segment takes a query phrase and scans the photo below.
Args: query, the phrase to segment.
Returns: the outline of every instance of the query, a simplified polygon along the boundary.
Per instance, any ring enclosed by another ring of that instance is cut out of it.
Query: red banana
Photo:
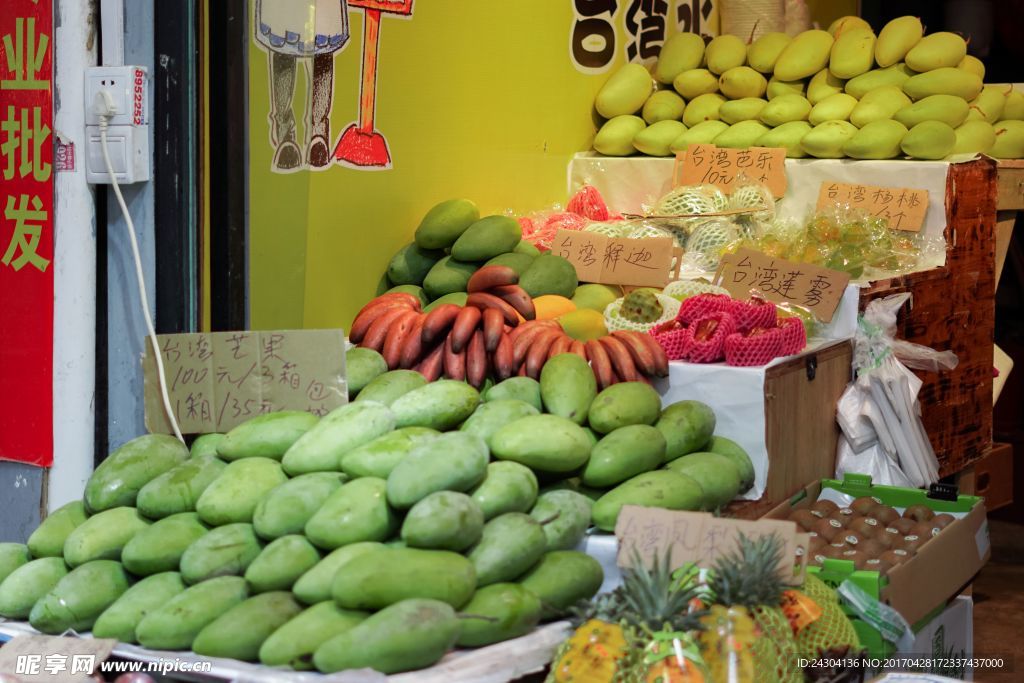
[[[571,338],[564,334],[557,338],[548,351],[548,359],[552,358],[557,355],[567,353],[573,342]]]
[[[519,324],[519,317],[516,309],[502,299],[492,294],[481,292],[476,292],[469,295],[467,299],[467,306],[473,306],[481,309],[486,308],[495,308],[502,312],[506,322],[510,325],[515,326]]]
[[[428,382],[433,382],[440,378],[443,368],[443,364],[446,342],[442,341],[433,348],[414,369],[425,377]]]
[[[422,331],[427,315],[421,314],[414,322],[405,340],[400,354],[399,363],[399,367],[403,369],[411,369],[417,364],[421,357],[424,346],[422,340]]]
[[[513,344],[509,335],[503,334],[500,339],[493,355],[493,362],[496,378],[501,381],[514,375],[517,369],[513,363]]]
[[[360,344],[360,346],[380,352],[383,348],[387,335],[388,330],[397,319],[412,311],[406,305],[394,308],[390,308],[378,317],[374,321],[367,331]]]
[[[669,360],[666,351],[652,335],[636,331],[633,335],[648,347],[654,360],[655,368],[654,376],[661,377],[668,377],[669,373]]]
[[[427,346],[447,336],[448,332],[462,308],[454,304],[442,304],[428,313],[422,331],[422,343]]]
[[[536,337],[531,345],[525,361],[526,369],[526,375],[534,379],[539,379],[540,373],[548,357],[548,352],[550,348],[562,333],[554,330],[546,330]]]
[[[591,340],[586,342],[585,349],[600,390],[606,388],[614,383],[614,375],[609,357],[602,344],[596,340]]]
[[[444,345],[443,363],[445,376],[449,379],[461,381],[465,380],[466,376],[466,354],[464,349],[461,353],[455,352],[452,348],[452,338],[450,334]]]
[[[500,298],[510,305],[526,320],[532,320],[536,318],[536,313],[533,301],[529,295],[523,288],[518,285],[506,285],[493,288],[489,290],[490,293]]]
[[[362,309],[354,320],[349,333],[349,338],[353,343],[358,344],[362,341],[370,327],[379,317],[388,311],[396,308],[412,310],[416,310],[403,298],[391,298],[382,300],[375,300]]]
[[[488,353],[494,353],[497,348],[500,341],[505,332],[504,316],[497,309],[487,308],[482,312],[482,328],[484,336],[485,346]]]
[[[584,342],[578,340],[573,340],[568,351],[575,354],[581,356],[585,361],[587,358]]]
[[[644,375],[653,376],[657,375],[656,361],[650,349],[639,337],[648,335],[632,331],[625,331],[619,330],[611,333],[613,337],[619,340],[629,351],[637,367]]]
[[[605,336],[599,340],[607,352],[616,373],[623,381],[639,381],[640,375],[634,362],[631,354],[627,347],[617,338],[610,336]]]
[[[457,354],[463,352],[470,339],[476,330],[482,315],[481,310],[472,306],[465,306],[456,317],[449,336],[452,351]]]
[[[471,276],[468,282],[466,291],[471,294],[477,292],[486,291],[498,286],[511,285],[518,283],[519,277],[517,272],[508,266],[498,265],[493,265],[480,268]]]
[[[485,347],[484,334],[482,330],[477,330],[473,335],[466,350],[466,355],[465,359],[466,367],[466,380],[473,386],[478,389],[482,386],[486,377],[488,368],[488,355]]]
[[[522,364],[531,346],[536,338],[540,335],[546,332],[556,332],[550,326],[535,325],[516,336],[512,337],[513,343],[513,365],[518,368]]]
[[[399,367],[402,350],[416,322],[422,315],[410,309],[403,315],[397,318],[388,330],[383,347],[382,354],[389,370],[393,370]]]

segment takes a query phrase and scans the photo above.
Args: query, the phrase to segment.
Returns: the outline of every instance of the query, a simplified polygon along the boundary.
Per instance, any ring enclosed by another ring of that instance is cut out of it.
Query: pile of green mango
[[[388,292],[405,292],[419,298],[426,312],[441,304],[448,303],[465,306],[467,297],[467,287],[470,277],[484,265],[502,265],[510,267],[520,275],[520,284],[531,297],[554,294],[572,298],[578,284],[575,268],[565,259],[549,252],[543,254],[531,243],[522,239],[522,228],[516,219],[502,215],[480,216],[477,206],[467,198],[442,201],[428,211],[415,231],[414,241],[402,247],[392,258],[378,286],[378,295]]]
[[[303,412],[277,412],[256,417],[224,434],[201,435],[189,449],[169,435],[144,435],[118,448],[92,474],[83,497],[51,513],[24,544],[0,544],[0,617],[26,620],[43,633],[60,634],[69,629],[161,650],[191,650],[198,654],[322,672],[369,667],[388,674],[430,666],[455,647],[479,647],[523,635],[598,591],[604,578],[599,562],[577,549],[591,525],[611,531],[623,504],[693,510],[720,507],[754,480],[748,456],[732,442],[714,435],[715,415],[706,405],[689,400],[663,408],[658,394],[645,383],[619,383],[598,394],[593,373],[581,357],[563,353],[546,363],[539,381],[519,376],[488,387],[483,394],[466,383],[444,380],[428,384],[389,383],[389,404],[362,397],[320,418]]]
[[[594,138],[594,149],[604,155],[625,156],[637,153],[666,157],[686,149],[689,144],[712,144],[727,148],[784,147],[789,157],[885,159],[900,157],[935,160],[963,154],[984,153],[997,158],[1024,158],[1024,93],[1006,85],[984,85],[984,63],[967,53],[967,40],[949,31],[925,35],[920,19],[908,15],[887,22],[877,35],[865,20],[849,15],[836,20],[827,30],[809,30],[792,37],[782,33],[767,33],[748,44],[734,35],[721,35],[706,43],[699,35],[679,32],[665,41],[653,73],[639,64],[627,64],[616,70],[596,95],[595,108],[604,121]]]

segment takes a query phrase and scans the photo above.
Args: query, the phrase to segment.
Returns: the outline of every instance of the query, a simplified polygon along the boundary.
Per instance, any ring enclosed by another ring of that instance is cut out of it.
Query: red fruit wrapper
[[[610,212],[605,201],[598,190],[590,185],[583,185],[570,200],[566,208],[569,212],[577,214],[593,221],[603,222],[609,220]]]
[[[683,359],[692,343],[692,339],[686,328],[678,327],[659,332],[654,328],[650,332],[660,346],[664,349],[669,360],[679,360]],[[675,321],[671,321],[659,327],[665,327]]]
[[[734,300],[729,310],[736,319],[738,331],[745,334],[751,330],[757,328],[768,329],[777,327],[777,312],[775,304],[761,299],[753,298],[748,301]]]
[[[547,215],[543,220],[543,224],[536,226],[542,216],[533,221],[535,228],[528,236],[525,232],[523,238],[536,246],[539,250],[546,251],[550,249],[556,234],[559,229],[579,231],[586,227],[589,222],[582,216],[569,212],[558,212]]]
[[[730,296],[721,294],[701,294],[689,298],[683,301],[676,319],[685,325],[690,325],[694,322],[711,314],[721,312],[730,312],[734,301]]]
[[[807,344],[806,330],[802,320],[795,317],[779,319],[779,328],[782,332],[783,342],[782,355],[791,355],[796,354],[803,350]]]
[[[685,355],[685,360],[697,363],[714,363],[723,359],[725,339],[736,331],[735,319],[728,312],[720,311],[705,316],[697,320],[686,329],[691,343]]]
[[[764,330],[756,330],[757,334],[753,336],[744,336],[739,333],[732,334],[725,340],[724,347],[726,363],[732,366],[761,366],[782,355],[783,341],[783,335],[780,327]]]

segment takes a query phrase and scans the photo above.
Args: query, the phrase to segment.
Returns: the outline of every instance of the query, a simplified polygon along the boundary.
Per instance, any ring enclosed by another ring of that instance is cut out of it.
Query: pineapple
[[[741,534],[738,538],[738,550],[718,559],[707,585],[715,596],[709,615],[704,618],[706,629],[700,639],[711,682],[736,683],[797,683],[804,680],[797,661],[798,650],[790,625],[780,606],[784,586],[778,572],[782,551],[782,543],[776,535],[751,539]]]
[[[667,636],[687,638],[686,632],[700,628],[701,613],[691,611],[691,605],[697,593],[693,581],[676,581],[670,568],[670,555],[664,557],[656,560],[653,569],[649,569],[635,556],[634,567],[623,572],[623,584],[612,592],[598,596],[594,601],[586,603],[577,612],[584,622],[561,647],[555,656],[548,683],[669,683],[673,682],[702,683],[703,677],[698,670],[688,678],[671,678],[658,671],[667,670],[664,666],[651,666],[673,658],[663,650],[665,640],[673,640]]]

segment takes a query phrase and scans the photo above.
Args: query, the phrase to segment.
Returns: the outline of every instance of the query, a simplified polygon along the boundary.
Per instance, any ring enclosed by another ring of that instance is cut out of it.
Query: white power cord
[[[184,444],[184,440],[172,408],[168,391],[163,361],[149,307],[140,255],[133,222],[119,186],[108,151],[107,131],[109,120],[117,110],[109,91],[98,92],[95,108],[100,118],[100,137],[102,156],[109,176],[113,190],[124,217],[134,259],[141,304],[158,371],[158,381],[161,392],[164,409],[176,437]]]

